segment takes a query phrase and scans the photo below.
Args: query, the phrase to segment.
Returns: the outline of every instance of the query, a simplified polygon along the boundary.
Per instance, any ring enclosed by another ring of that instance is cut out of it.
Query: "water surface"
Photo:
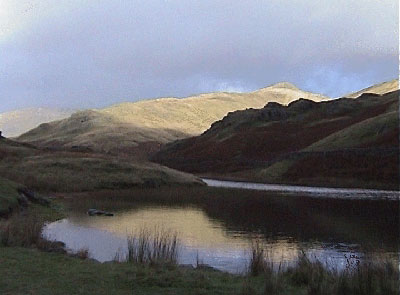
[[[361,259],[366,256],[385,256],[397,260],[399,218],[397,201],[379,200],[351,200],[287,196],[283,195],[275,196],[268,192],[202,188],[160,191],[160,195],[167,194],[186,200],[178,204],[136,200],[134,196],[124,203],[113,206],[118,198],[110,198],[102,207],[98,200],[73,207],[68,218],[48,225],[44,228],[44,235],[50,239],[63,241],[71,251],[87,248],[91,257],[103,262],[113,260],[118,252],[124,257],[127,249],[127,235],[138,232],[143,227],[151,229],[158,226],[178,232],[182,247],[180,252],[179,264],[195,264],[198,256],[200,261],[222,270],[237,273],[244,272],[248,261],[250,243],[256,240],[262,240],[271,259],[277,264],[281,263],[289,264],[295,261],[300,251],[306,252],[309,256],[320,260],[330,267],[342,268],[346,265],[345,255],[355,254]],[[90,217],[85,212],[94,205],[99,209],[111,210],[115,213],[115,217]],[[149,198],[159,191],[148,192]],[[146,193],[141,192],[141,197],[145,199]]]

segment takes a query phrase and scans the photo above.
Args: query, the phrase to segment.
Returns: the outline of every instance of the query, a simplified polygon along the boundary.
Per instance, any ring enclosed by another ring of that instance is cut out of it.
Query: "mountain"
[[[69,117],[73,112],[72,110],[64,109],[37,108],[36,108],[25,109],[12,111],[8,112],[0,113],[0,129],[3,133],[4,136],[11,137],[15,137],[20,135],[36,127],[40,124],[62,119]]]
[[[366,93],[384,94],[390,92],[394,91],[399,90],[399,82],[398,78],[393,80],[374,85],[351,94],[345,95],[345,97],[351,98],[355,98],[360,96],[361,94]]]
[[[232,93],[222,92],[203,94],[185,98],[164,98],[147,100],[131,103],[123,103],[103,109],[78,112],[66,119],[44,124],[20,136],[17,141],[32,143],[41,146],[56,148],[88,148],[96,151],[116,153],[126,153],[146,156],[150,152],[157,150],[161,144],[200,134],[209,128],[212,123],[223,118],[228,112],[250,108],[259,108],[271,101],[287,104],[299,98],[305,98],[316,101],[320,101],[327,98],[320,95],[303,91],[288,82],[275,84],[250,93]]]
[[[392,188],[398,189],[399,137],[399,90],[383,94],[364,93],[357,98],[343,98],[327,101],[317,102],[306,99],[300,99],[291,103],[287,106],[272,101],[261,109],[251,109],[230,113],[220,121],[216,122],[202,135],[181,140],[165,145],[152,159],[159,163],[183,171],[214,177],[265,182],[311,185],[352,186]]]

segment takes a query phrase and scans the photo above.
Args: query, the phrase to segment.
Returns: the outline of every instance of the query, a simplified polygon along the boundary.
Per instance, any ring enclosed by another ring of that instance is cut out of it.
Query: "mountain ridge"
[[[394,80],[387,81],[372,85],[372,86],[364,88],[356,92],[347,94],[348,95],[344,95],[344,97],[352,98],[356,98],[364,93],[368,93],[383,94],[394,91],[399,90],[399,80],[397,79],[392,79]]]
[[[284,88],[289,85],[284,83],[279,87],[270,86],[257,92],[243,93],[212,92],[184,98],[163,98],[118,104],[102,109],[94,109],[76,113],[63,120],[44,124],[19,136],[18,141],[33,143],[40,146],[56,148],[71,148],[77,146],[82,146],[103,152],[126,152],[136,154],[140,145],[144,143],[153,143],[154,147],[165,143],[195,135],[199,135],[210,127],[212,123],[222,118],[228,113],[232,111],[250,108],[260,108],[270,101],[278,101],[285,104],[302,97],[318,101],[326,99],[326,97],[297,89]]]

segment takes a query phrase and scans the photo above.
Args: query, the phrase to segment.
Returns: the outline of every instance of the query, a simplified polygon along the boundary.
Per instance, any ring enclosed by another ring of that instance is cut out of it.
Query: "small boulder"
[[[218,271],[221,271],[207,264],[198,264],[197,267],[197,269],[211,271],[216,271],[220,272]]]
[[[48,252],[59,253],[66,254],[67,252],[65,248],[66,247],[65,243],[64,243],[60,241],[47,241],[46,249],[44,249]]]
[[[179,267],[183,269],[189,270],[193,270],[196,268],[191,264],[180,264]]]
[[[89,209],[87,212],[88,215],[91,216],[114,216],[114,214],[109,212],[104,211],[95,209]]]

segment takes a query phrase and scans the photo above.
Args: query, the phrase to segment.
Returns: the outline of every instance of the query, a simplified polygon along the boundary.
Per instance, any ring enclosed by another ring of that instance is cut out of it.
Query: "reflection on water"
[[[47,238],[62,241],[66,244],[67,248],[75,251],[85,248],[89,249],[90,256],[102,262],[114,260],[116,253],[124,254],[127,250],[127,244],[126,239],[127,233],[136,232],[144,226],[148,228],[162,225],[167,228],[177,230],[182,247],[180,253],[180,263],[195,265],[198,256],[200,261],[222,270],[233,272],[244,272],[248,260],[249,238],[256,238],[257,234],[250,234],[243,232],[225,232],[220,223],[211,221],[203,214],[197,210],[190,209],[146,208],[122,214],[116,218],[77,216],[50,224],[44,229],[44,234]],[[307,252],[324,261],[336,264],[344,264],[344,253],[356,253],[356,247],[352,248],[349,244],[336,248],[331,245],[323,245],[319,243],[303,245]],[[268,249],[271,259],[276,263],[284,262],[288,263],[292,262],[297,258],[300,249],[297,241],[282,237],[268,243]]]
[[[126,236],[144,227],[151,228],[158,226],[177,231],[182,245],[179,262],[183,264],[195,264],[197,255],[201,262],[226,271],[235,272],[243,272],[248,260],[248,251],[251,239],[261,239],[266,243],[271,257],[276,263],[293,261],[301,250],[331,266],[343,267],[345,262],[344,254],[356,254],[361,257],[366,253],[380,252],[395,257],[397,253],[397,243],[398,215],[396,211],[397,202],[321,200],[306,198],[273,198],[253,193],[249,198],[234,198],[229,200],[216,194],[199,204],[191,204],[176,206],[169,206],[145,203],[136,203],[134,208],[115,211],[115,217],[89,217],[84,213],[88,208],[71,212],[69,218],[47,225],[44,230],[44,235],[50,239],[63,241],[70,250],[88,248],[91,257],[100,261],[113,260],[117,252],[124,254],[127,249]]]

